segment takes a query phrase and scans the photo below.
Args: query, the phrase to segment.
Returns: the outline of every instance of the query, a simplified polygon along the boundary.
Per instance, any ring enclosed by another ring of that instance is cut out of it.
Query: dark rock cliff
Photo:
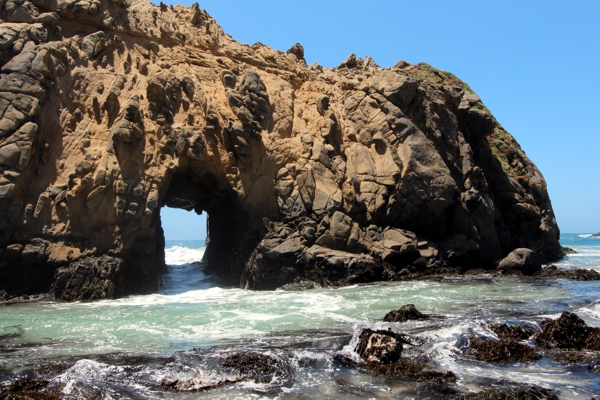
[[[558,230],[543,176],[468,86],[451,74],[425,64],[411,65],[403,61],[391,68],[380,68],[373,60],[350,57],[335,70],[306,65],[300,44],[283,53],[258,43],[251,46],[235,43],[199,5],[157,8],[144,0],[0,0],[0,289],[11,295],[51,292],[63,299],[100,298],[157,291],[158,275],[164,271],[164,241],[159,212],[164,205],[210,215],[210,245],[205,254],[211,270],[229,281],[251,289],[268,289],[303,280],[339,284],[397,278],[407,268],[490,266],[516,248],[531,248],[543,262],[562,257]]]

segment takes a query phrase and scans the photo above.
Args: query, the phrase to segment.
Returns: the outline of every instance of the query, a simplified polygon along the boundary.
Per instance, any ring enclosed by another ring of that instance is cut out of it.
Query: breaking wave
[[[205,247],[201,247],[195,248],[191,247],[187,247],[183,245],[176,245],[165,249],[165,261],[167,265],[180,265],[192,263],[201,261],[204,255]]]

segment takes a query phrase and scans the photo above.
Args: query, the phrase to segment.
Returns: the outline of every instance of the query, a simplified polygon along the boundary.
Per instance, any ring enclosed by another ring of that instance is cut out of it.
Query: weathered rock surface
[[[45,292],[61,285],[74,262],[90,265],[106,254],[119,264],[121,272],[104,276],[101,268],[85,269],[95,275],[80,279],[70,275],[72,293],[83,293],[88,282],[112,282],[113,289],[101,292],[109,296],[157,291],[157,276],[164,270],[164,241],[159,214],[163,205],[209,214],[210,243],[205,254],[211,270],[231,283],[254,289],[269,289],[308,279],[323,284],[342,284],[397,279],[415,266],[490,267],[516,248],[528,248],[544,263],[562,257],[558,230],[543,176],[470,88],[453,75],[424,64],[400,62],[391,68],[381,68],[370,58],[364,60],[352,55],[335,70],[305,64],[303,47],[298,43],[285,53],[257,43],[249,47],[232,40],[200,6],[155,6],[146,1],[62,0],[55,2],[0,2],[0,288],[11,296]]]

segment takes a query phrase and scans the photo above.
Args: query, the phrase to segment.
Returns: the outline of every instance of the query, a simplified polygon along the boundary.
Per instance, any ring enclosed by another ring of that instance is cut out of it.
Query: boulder
[[[542,268],[540,257],[532,250],[525,248],[519,248],[514,250],[503,259],[500,262],[497,269],[503,272],[506,272],[510,270],[517,270],[526,275],[532,275],[536,272],[541,270]]]

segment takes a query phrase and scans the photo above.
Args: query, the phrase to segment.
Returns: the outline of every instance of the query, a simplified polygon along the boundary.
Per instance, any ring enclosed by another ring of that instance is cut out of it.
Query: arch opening
[[[205,241],[206,245],[201,259],[206,265],[204,269],[205,273],[215,275],[229,285],[239,285],[241,275],[247,258],[258,242],[258,238],[250,226],[244,212],[236,203],[230,190],[220,188],[213,175],[207,174],[200,176],[191,171],[179,170],[172,178],[164,196],[159,214],[159,228],[157,232],[158,243],[163,250],[161,257],[165,259],[165,251],[166,239],[162,226],[164,222],[163,210],[180,209],[190,212],[188,219],[199,225],[195,230],[198,234],[197,238],[200,239],[201,232],[206,232]],[[163,263],[160,269],[162,273],[167,272],[167,263]],[[205,216],[206,219],[198,218],[193,214]],[[169,211],[164,214],[168,217]]]

